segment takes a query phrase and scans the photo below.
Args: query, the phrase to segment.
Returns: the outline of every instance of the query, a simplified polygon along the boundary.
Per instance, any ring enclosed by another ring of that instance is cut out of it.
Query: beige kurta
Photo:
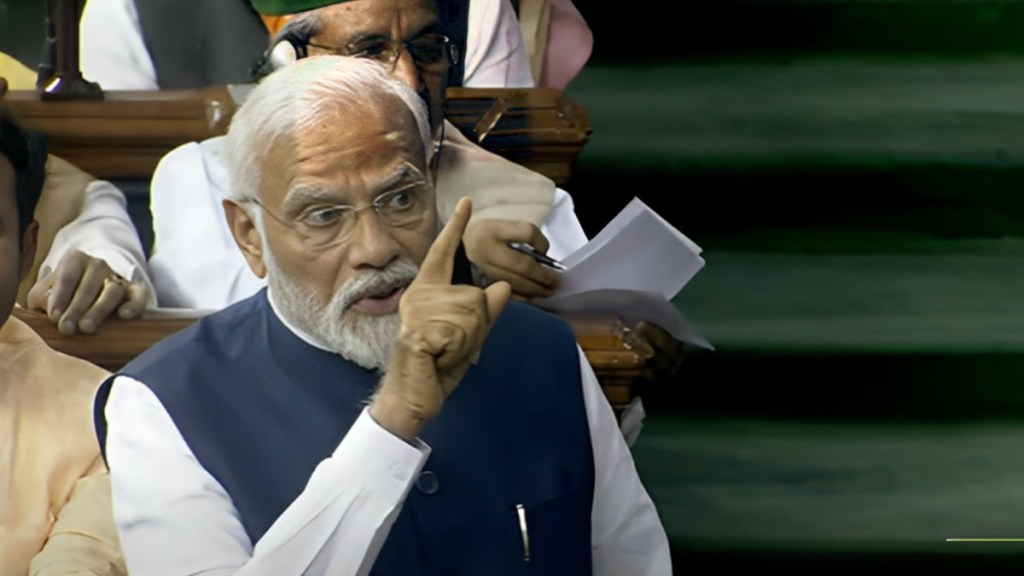
[[[67,574],[112,575],[126,573],[111,512],[109,478],[101,457],[92,422],[92,399],[96,388],[106,375],[106,371],[84,361],[53,351],[24,323],[12,316],[0,329],[0,576],[23,576],[31,574]]]

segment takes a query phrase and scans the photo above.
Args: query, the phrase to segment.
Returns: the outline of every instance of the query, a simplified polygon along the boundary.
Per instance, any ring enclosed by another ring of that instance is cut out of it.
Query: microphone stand
[[[44,45],[43,61],[39,66],[37,74],[37,85],[42,100],[103,99],[104,93],[98,84],[86,80],[80,71],[79,52],[79,19],[78,0],[45,0],[45,19],[46,39]]]

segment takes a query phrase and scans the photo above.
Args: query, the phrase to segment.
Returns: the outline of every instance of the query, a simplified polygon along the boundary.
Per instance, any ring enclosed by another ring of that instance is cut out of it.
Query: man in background
[[[273,42],[292,49],[292,60],[305,54],[345,54],[380,61],[399,79],[419,94],[428,106],[433,138],[431,168],[435,173],[440,214],[444,220],[462,195],[471,197],[476,208],[464,242],[468,258],[482,273],[477,278],[509,281],[515,295],[524,299],[551,295],[559,278],[555,271],[508,247],[509,242],[524,242],[559,259],[585,243],[587,239],[573,211],[572,199],[545,177],[481,149],[462,135],[443,115],[449,66],[459,55],[450,51],[451,39],[437,32],[440,23],[435,0],[361,0],[253,1],[261,14],[294,14]],[[222,152],[223,137],[180,146],[163,158],[154,175],[150,192],[156,246],[149,261],[161,306],[218,309],[256,293],[264,284],[245,265],[221,216],[221,202],[229,196]]]
[[[88,0],[80,24],[82,70],[89,80],[97,82],[106,90],[142,90],[198,88],[214,85],[248,83],[252,81],[252,70],[265,52],[269,39],[280,31],[283,11],[298,12],[317,7],[315,3],[279,2],[277,7],[261,9],[262,3],[251,3],[247,0],[178,0],[171,2],[156,0]],[[448,82],[450,86],[481,87],[532,87],[533,83],[515,13],[508,0],[438,0],[440,32],[447,34],[459,49],[460,59],[453,68]]]

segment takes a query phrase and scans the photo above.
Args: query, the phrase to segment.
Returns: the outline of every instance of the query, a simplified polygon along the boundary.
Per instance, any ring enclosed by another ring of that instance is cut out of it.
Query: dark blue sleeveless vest
[[[433,448],[420,480],[409,495],[374,565],[373,575],[416,576],[535,574],[570,575],[591,573],[591,510],[594,472],[588,422],[582,397],[576,339],[567,324],[534,307],[510,302],[489,335],[479,359],[446,402],[441,413],[419,436]],[[121,371],[145,383],[158,396],[198,459],[229,493],[254,544],[301,491],[317,464],[330,455],[362,409],[380,376],[301,341],[279,321],[264,292],[208,317],[150,349]],[[518,503],[526,509],[531,557],[526,563],[516,509]],[[104,388],[98,397],[98,415],[108,391]],[[102,446],[104,425],[99,421]]]

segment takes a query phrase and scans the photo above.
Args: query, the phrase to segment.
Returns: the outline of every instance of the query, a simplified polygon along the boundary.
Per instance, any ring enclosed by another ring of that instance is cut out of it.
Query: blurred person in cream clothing
[[[0,303],[0,519],[0,576],[87,574],[101,576],[126,574],[112,517],[109,480],[92,427],[92,396],[107,372],[84,361],[53,351],[25,323],[11,316],[20,283],[32,266],[39,226],[32,216],[43,186],[45,157],[42,144],[22,130],[5,110],[0,108]]]

